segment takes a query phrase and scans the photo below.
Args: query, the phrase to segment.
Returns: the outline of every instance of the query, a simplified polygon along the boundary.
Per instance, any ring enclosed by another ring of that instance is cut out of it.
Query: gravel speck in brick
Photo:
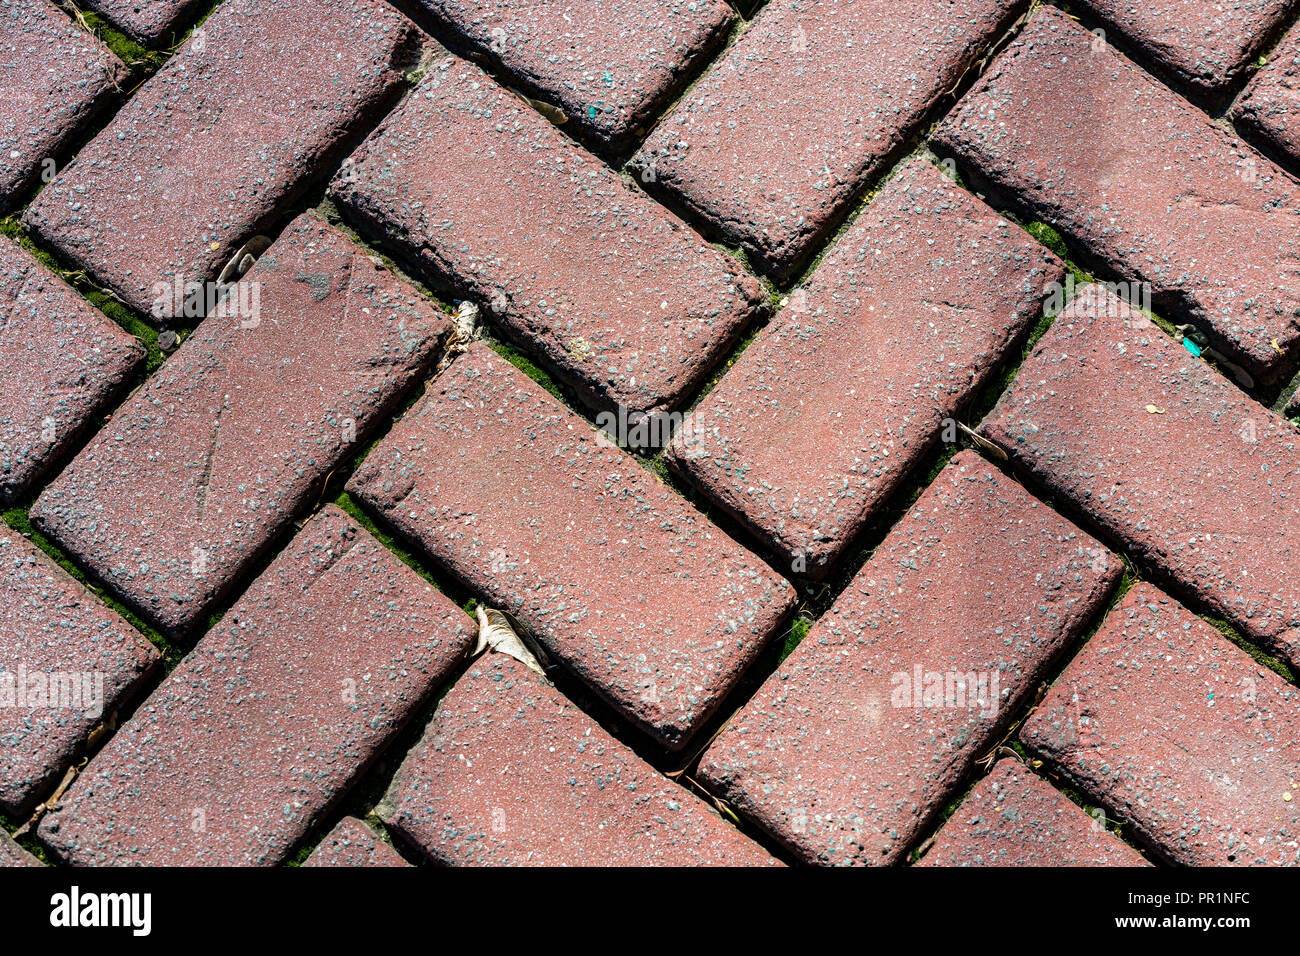
[[[41,820],[39,838],[66,861],[79,865],[272,865],[280,862],[459,664],[473,642],[474,622],[331,504],[315,517],[86,768],[55,810]]]
[[[485,345],[475,345],[429,385],[427,397],[406,416],[360,466],[348,486],[351,493],[497,607],[513,615],[556,656],[625,715],[670,748],[683,747],[779,628],[795,599],[790,586],[635,462]]]
[[[371,233],[388,237],[436,280],[483,302],[486,314],[596,407],[649,411],[678,404],[702,380],[757,312],[765,298],[761,285],[734,262],[566,137],[519,98],[469,63],[447,57],[341,169],[330,188],[339,203]]]
[[[1118,866],[1135,867],[1148,865],[1140,854],[1104,829],[1104,816],[1091,816],[1046,782],[1028,770],[1016,759],[1002,759],[975,787],[939,833],[933,845],[917,865],[928,866],[1018,867],[1023,866]]]
[[[71,136],[107,102],[128,74],[124,65],[105,45],[73,23],[69,17],[46,0],[6,0],[0,7],[0,122],[0,213],[9,210],[26,190],[59,159]]]
[[[777,317],[694,411],[669,448],[668,462],[783,556],[793,571],[820,577],[940,435],[944,424],[983,383],[1039,314],[1046,286],[1063,278],[1062,264],[1024,232],[951,183],[926,161],[916,160],[895,176]]]
[[[1295,520],[1300,501],[1300,431],[1255,402],[1102,286],[1086,286],[1047,331],[980,430],[1059,500],[1071,503],[1122,543],[1135,559],[1172,580],[1180,589],[1239,626],[1249,636],[1300,665],[1300,586],[1294,570],[1300,558],[1300,529]]]
[[[516,82],[562,108],[567,118],[565,126],[604,151],[623,151],[649,125],[700,64],[724,38],[732,17],[728,4],[720,0],[535,0],[523,4],[509,0],[419,0],[459,42],[474,54],[499,64]]]
[[[772,865],[777,861],[718,817],[700,798],[660,775],[538,676],[513,659],[492,652],[475,663],[444,698],[426,736],[399,771],[379,813],[391,827],[438,862],[449,865],[628,866]]]
[[[1300,801],[1283,799],[1293,790],[1300,761],[1300,692],[1154,587],[1140,582],[1130,591],[1055,684],[1021,730],[1023,743],[1065,772],[1074,784],[1130,825],[1137,836],[1172,861],[1189,866],[1300,865]]]
[[[369,825],[353,817],[345,817],[314,850],[303,865],[307,867],[405,867],[410,866],[393,848],[376,835]]]
[[[792,275],[875,175],[886,166],[978,55],[1025,5],[1018,0],[770,0],[749,27],[655,129],[632,163],[639,177],[652,191],[667,194],[716,229],[726,241],[742,246],[763,269],[782,279]]]
[[[97,725],[106,721],[143,686],[159,661],[159,654],[146,639],[20,535],[0,524],[0,810],[20,818],[56,783]]]
[[[389,103],[399,90],[404,69],[419,43],[416,27],[380,0],[295,0],[278,4],[261,0],[226,0],[191,38],[25,210],[23,224],[143,314],[167,321],[194,318],[188,284],[212,282],[245,242],[267,227],[309,180]],[[304,36],[311,36],[310,54],[303,48]]]
[[[1273,380],[1289,368],[1300,349],[1300,185],[1228,130],[1222,128],[1059,11],[1044,6],[936,131],[935,143],[1035,217],[1057,228],[1090,256],[1124,280],[1150,283],[1154,311],[1177,323],[1195,322],[1257,379]]]
[[[17,244],[0,235],[0,368],[5,371],[0,377],[0,505],[22,497],[117,398],[138,371],[144,359],[144,348]]]
[[[1117,558],[971,451],[958,453],[816,625],[703,755],[699,771],[702,782],[812,865],[889,864],[900,861],[1045,672],[1050,664],[1100,610],[1122,571]]]
[[[33,521],[147,617],[171,633],[188,629],[224,594],[284,527],[314,500],[326,478],[430,366],[451,323],[431,301],[371,261],[364,250],[312,213],[296,220],[241,281],[239,290],[199,327],[39,498],[32,512]]]

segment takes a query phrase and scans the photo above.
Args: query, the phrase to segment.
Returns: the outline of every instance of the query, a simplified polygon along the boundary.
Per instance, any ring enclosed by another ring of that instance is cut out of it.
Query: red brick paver
[[[1147,866],[1141,855],[1108,832],[1103,825],[1104,817],[1092,817],[1015,759],[1004,759],[968,794],[951,820],[943,827],[929,851],[920,861],[918,866],[972,866],[983,867],[1032,866]]]
[[[1197,321],[1258,378],[1272,379],[1287,369],[1300,346],[1300,185],[1230,132],[1220,127],[1062,13],[1044,6],[935,133],[937,143],[1032,213],[1060,229],[1106,267],[1127,280],[1151,283],[1156,311],[1177,322]],[[1062,122],[1063,103],[1069,103],[1070,122]]]
[[[976,391],[1038,315],[1046,284],[1063,278],[1063,266],[1027,234],[954,185],[925,161],[913,161],[886,186],[787,306],[699,406],[669,448],[669,461],[687,478],[751,528],[797,570],[820,576],[922,457],[949,417]]]
[[[0,235],[0,367],[4,372],[0,377],[0,505],[24,496],[90,425],[116,399],[138,371],[144,358],[144,348],[17,244]]]
[[[106,721],[144,685],[159,660],[159,654],[147,640],[21,536],[0,524],[0,810],[21,818],[68,767],[96,726]]]
[[[40,866],[40,862],[12,839],[6,831],[0,829],[0,868]]]
[[[410,866],[393,848],[376,835],[369,825],[353,817],[345,817],[314,850],[303,865],[309,867],[405,867]]]
[[[760,285],[733,262],[568,139],[526,104],[471,64],[447,57],[345,165],[331,187],[340,203],[374,232],[388,236],[435,277],[488,303],[490,315],[596,406],[645,411],[680,403],[742,331],[764,298]]]
[[[279,862],[448,676],[470,647],[474,628],[466,616],[335,507],[330,506],[314,518],[91,763],[39,828],[41,839],[65,859],[76,864],[267,865]]]
[[[1020,732],[1025,744],[1062,769],[1080,787],[1131,824],[1137,834],[1171,860],[1188,865],[1300,865],[1300,779],[1300,692],[1151,585],[1138,584],[1129,592],[1078,657],[1067,668]]]
[[[191,317],[184,284],[212,281],[243,243],[269,224],[307,180],[392,98],[418,42],[415,26],[379,0],[297,0],[278,4],[257,0],[226,0],[191,40],[133,98],[24,213],[24,224],[143,313],[165,318]],[[310,37],[310,55],[305,55],[304,37]]]
[[[1300,586],[1292,569],[1300,558],[1300,530],[1294,518],[1300,503],[1300,431],[1259,405],[1102,287],[1086,286],[1043,337],[980,430],[1057,498],[1074,505],[1127,547],[1135,558],[1176,582],[1179,588],[1234,622],[1255,639],[1300,662]]]
[[[474,664],[442,701],[432,727],[398,774],[381,810],[388,824],[439,863],[451,865],[624,866],[773,865],[774,859],[719,818],[700,798],[663,777],[526,667],[505,655],[491,654]]]
[[[1050,663],[1100,609],[1121,571],[1118,559],[970,451],[958,454],[880,547],[833,606],[702,757],[700,779],[808,862],[816,864],[884,864],[899,861]]]
[[[499,63],[517,83],[563,109],[566,115],[565,130],[572,129],[602,150],[620,151],[630,145],[724,37],[733,17],[725,0],[533,0],[526,4],[505,0],[419,0],[460,44],[477,56]]]
[[[1240,128],[1300,162],[1300,27],[1292,29],[1272,54],[1266,67],[1253,79],[1230,112]]]
[[[72,137],[99,107],[103,106],[126,76],[126,68],[110,50],[91,35],[75,26],[69,17],[46,0],[6,0],[0,4],[0,213],[9,210],[29,187],[59,159]]]
[[[428,368],[450,323],[434,304],[371,261],[359,247],[312,213],[297,219],[245,277],[239,290],[207,319],[41,496],[32,512],[36,523],[158,625],[173,633],[190,627],[222,596],[295,515],[319,495],[326,477]]]
[[[684,205],[778,277],[789,277],[834,225],[873,175],[880,172],[977,56],[1025,5],[1013,0],[771,0],[748,29],[653,132],[633,162],[643,182]]]
[[[429,395],[395,427],[355,473],[348,490],[496,606],[516,616],[551,651],[624,714],[669,747],[681,747],[700,726],[779,627],[793,602],[793,589],[620,450],[601,443],[590,426],[487,347],[478,344],[429,385]]]
[[[81,0],[79,6],[98,12],[119,29],[140,43],[149,46],[161,46],[178,39],[193,14],[204,0]],[[264,4],[268,0],[258,0]]]
[[[1226,3],[1195,0],[1080,0],[1081,6],[1090,10],[1107,29],[1123,35],[1144,61],[1156,64],[1198,96],[1216,98],[1237,80],[1297,7],[1295,0],[1232,0]]]

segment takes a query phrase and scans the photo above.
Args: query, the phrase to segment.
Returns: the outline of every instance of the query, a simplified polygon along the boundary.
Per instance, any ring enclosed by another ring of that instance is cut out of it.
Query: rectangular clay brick
[[[334,198],[372,233],[389,239],[436,280],[489,306],[484,312],[596,407],[648,411],[680,403],[705,376],[766,301],[760,284],[681,222],[568,139],[527,104],[472,65],[449,57],[437,64],[420,86],[345,164],[331,186]]]
[[[313,851],[303,865],[307,867],[409,867],[408,863],[387,843],[377,836],[368,824],[353,817],[345,817]]]
[[[919,159],[906,165],[864,212],[771,325],[763,331],[691,415],[668,448],[667,462],[784,557],[793,571],[821,576],[942,433],[943,424],[975,393],[1038,316],[1047,284],[1063,279],[1063,265],[1030,236],[950,182],[931,164]]]
[[[473,642],[475,626],[460,610],[334,506],[327,506],[304,529],[100,752],[39,827],[40,838],[66,861],[81,865],[270,865],[278,863],[347,789],[460,662]]]
[[[92,731],[111,716],[143,686],[161,658],[151,644],[120,617],[21,536],[0,523],[0,811],[22,819],[80,753]]]
[[[781,625],[794,600],[793,588],[620,450],[484,344],[474,346],[428,386],[427,395],[366,458],[349,483],[349,491],[496,607],[513,615],[550,651],[626,716],[670,748],[680,748],[703,723]]]
[[[933,844],[917,865],[927,867],[1118,866],[1135,867],[1148,865],[1139,853],[1105,830],[1103,818],[1090,816],[1041,778],[1026,769],[1017,759],[1003,759],[971,790],[954,815],[939,832]]]
[[[298,218],[241,281],[240,286],[121,409],[38,500],[32,511],[33,521],[138,610],[170,633],[188,629],[230,588],[293,518],[312,504],[327,477],[428,369],[451,322],[432,302],[375,263],[356,244],[312,213]]]
[[[734,16],[725,0],[533,0],[525,5],[505,0],[419,0],[464,50],[498,65],[522,88],[561,108],[567,118],[565,126],[603,152],[620,152],[633,143],[722,40]]]
[[[1098,613],[1122,571],[1120,560],[971,451],[958,453],[876,551],[843,594],[703,755],[698,773],[702,782],[810,864],[889,864],[901,860],[1046,671],[1052,661]]]
[[[0,868],[41,866],[40,861],[24,849],[10,837],[8,833],[0,828]]]
[[[1270,381],[1288,369],[1300,345],[1300,185],[1272,163],[1062,13],[1044,6],[936,131],[936,144],[1022,209],[1062,231],[1092,261],[1124,280],[1150,283],[1154,311],[1177,323],[1196,322],[1256,378]],[[1062,122],[1062,103],[1069,103],[1069,122]]]
[[[443,699],[425,738],[401,767],[379,812],[389,826],[437,862],[448,865],[507,866],[762,866],[777,862],[723,820],[699,797],[665,778],[525,666],[506,655],[491,653],[477,661]]]
[[[276,4],[260,0],[226,0],[173,58],[137,92],[113,120],[29,206],[22,221],[32,231],[143,314],[178,322],[198,316],[185,294],[186,284],[213,282],[243,244],[271,223],[293,198],[388,105],[402,84],[402,71],[417,51],[420,33],[408,20],[380,0],[298,0]]]
[[[0,213],[12,209],[43,172],[49,171],[67,148],[71,137],[109,100],[128,74],[124,65],[103,43],[79,27],[64,13],[46,0],[5,0],[0,5]]]
[[[1127,823],[1140,838],[1173,862],[1195,866],[1300,865],[1300,692],[1154,587],[1141,582],[1130,591],[1054,685],[1020,732],[1024,743],[1060,769],[1079,787]]]
[[[1257,74],[1231,109],[1231,114],[1238,127],[1294,160],[1300,163],[1300,26],[1290,31],[1272,54],[1266,67]]]
[[[141,344],[87,302],[23,248],[0,235],[0,367],[5,373],[0,376],[0,505],[24,496],[114,401],[140,370],[145,353]]]
[[[1297,6],[1295,0],[1232,0],[1228,2],[1208,2],[1204,0],[1079,0],[1082,7],[1090,10],[1107,29],[1123,36],[1135,50],[1134,55],[1161,68],[1194,94],[1215,101],[1244,74],[1251,62],[1284,25]]]
[[[980,429],[1057,499],[1072,504],[1124,546],[1140,565],[1155,570],[1185,593],[1236,624],[1251,637],[1300,665],[1300,584],[1293,570],[1300,558],[1300,528],[1294,520],[1300,503],[1300,431],[1252,400],[1102,286],[1086,286],[1056,320],[1021,367],[1014,382]]]
[[[741,246],[763,269],[781,279],[790,277],[845,213],[872,177],[884,170],[985,47],[997,38],[1026,4],[1014,0],[770,0],[749,27],[655,129],[632,162],[642,181],[708,223],[725,241]]]
[[[173,44],[203,0],[80,0],[79,6],[97,12],[137,42],[147,46],[167,46]],[[264,6],[279,6],[274,0],[258,0]]]

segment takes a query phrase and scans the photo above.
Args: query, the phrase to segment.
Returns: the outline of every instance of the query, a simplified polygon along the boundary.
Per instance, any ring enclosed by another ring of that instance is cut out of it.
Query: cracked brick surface
[[[742,246],[764,269],[781,278],[790,276],[864,188],[959,80],[980,51],[998,36],[1025,4],[1012,0],[770,0],[750,26],[652,132],[633,163],[642,181],[658,193],[668,195],[710,224],[727,241]]]
[[[480,300],[491,318],[597,407],[649,411],[679,404],[741,333],[764,299],[762,287],[725,254],[713,249],[677,218],[625,184],[613,171],[573,144],[549,122],[470,63],[446,57],[347,162],[331,184],[334,197],[374,235],[386,237],[433,277]]]
[[[0,525],[0,810],[16,817],[26,813],[54,786],[99,724],[107,721],[147,683],[160,658],[153,645],[23,537]]]
[[[1300,349],[1300,184],[1241,141],[1057,10],[1044,6],[935,132],[935,142],[1012,201],[1063,232],[1089,256],[1124,279],[1151,283],[1154,309],[1172,321],[1197,323],[1258,379],[1274,380],[1293,365]],[[1061,117],[1061,103],[1071,103],[1068,118]]]
[[[1300,692],[1157,589],[1140,582],[1125,597],[1076,659],[1070,664],[1020,732],[1025,744],[1060,768],[1078,786],[1129,823],[1136,833],[1163,857],[1187,865],[1299,865],[1300,805],[1296,771],[1300,764]]]
[[[1093,539],[1031,497],[1012,480],[969,451],[955,457],[810,632],[702,756],[700,779],[808,863],[827,865],[896,863],[953,793],[975,759],[993,743],[1005,719],[1100,608],[1120,575],[1120,562]]]
[[[632,4],[624,0],[530,0],[419,0],[449,31],[450,35],[475,55],[499,64],[514,80],[562,108],[570,125],[595,146],[617,151],[629,146],[678,91],[695,67],[722,41],[733,18],[728,4],[720,0],[649,0]]]
[[[794,589],[646,471],[506,361],[480,343],[430,384],[427,396],[393,430],[359,468],[348,486],[351,493],[496,607],[508,612],[625,716],[670,748],[682,748],[775,633],[793,604]]]
[[[1061,281],[1063,265],[1031,237],[950,182],[924,160],[911,161],[871,203],[810,279],[691,415],[668,450],[670,463],[801,571],[820,576],[920,460],[948,420],[982,384],[1038,315],[1047,284]]]
[[[925,867],[946,866],[1006,867],[1015,866],[1148,866],[1140,854],[1104,829],[1103,818],[1091,816],[1013,758],[1003,758],[963,801],[957,813],[940,831],[935,842],[918,864]]]
[[[1193,0],[1080,0],[1080,4],[1096,16],[1107,28],[1121,34],[1148,58],[1196,95],[1214,100],[1240,78],[1251,62],[1297,8],[1296,0],[1234,0],[1230,2],[1209,2]]]
[[[491,654],[475,663],[444,698],[428,734],[401,769],[381,810],[388,825],[437,862],[448,865],[583,866],[762,866],[777,862],[723,821],[699,797],[662,776],[521,663],[503,655]]]
[[[127,75],[126,67],[103,43],[75,25],[69,17],[46,0],[3,0],[0,4],[0,212],[6,212],[62,154],[72,136],[110,99]]]
[[[144,350],[138,341],[89,304],[22,247],[0,235],[0,366],[6,374],[0,375],[0,504],[7,504],[27,494],[125,390],[143,364]]]
[[[459,664],[472,642],[472,621],[333,505],[317,515],[94,759],[39,827],[41,839],[67,861],[82,865],[270,865],[281,861]]]
[[[410,866],[395,850],[376,835],[369,825],[353,817],[346,817],[336,825],[302,865],[309,867],[405,867]]]
[[[191,38],[24,212],[23,223],[45,242],[109,288],[137,311],[166,321],[192,317],[184,284],[213,282],[235,253],[282,211],[312,176],[393,99],[420,41],[414,25],[380,0],[226,0]],[[312,55],[303,55],[302,35],[313,36]]]
[[[1266,67],[1257,74],[1234,105],[1230,114],[1238,126],[1300,163],[1300,27],[1292,29],[1273,52]]]
[[[1300,491],[1300,430],[1253,401],[1103,287],[1086,286],[1042,338],[980,430],[1055,497],[1083,511],[1131,554],[1261,643],[1300,665],[1300,588],[1291,572],[1300,542],[1295,517]]]
[[[298,218],[262,257],[234,291],[43,493],[32,510],[32,520],[143,614],[171,633],[187,630],[223,596],[284,528],[321,493],[326,478],[430,366],[451,323],[432,302],[373,262],[364,250],[312,213]]]

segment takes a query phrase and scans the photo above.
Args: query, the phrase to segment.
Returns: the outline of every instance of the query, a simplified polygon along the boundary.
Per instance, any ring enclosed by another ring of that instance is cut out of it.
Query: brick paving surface
[[[1022,729],[1021,737],[1031,749],[1046,756],[1082,788],[1123,819],[1161,856],[1188,865],[1300,864],[1300,804],[1296,770],[1300,765],[1300,692],[1150,584],[1134,586],[1065,672]]]
[[[67,768],[93,731],[144,686],[159,661],[159,654],[145,638],[21,536],[3,529],[0,533],[0,810],[15,815],[28,811]]]
[[[303,0],[271,4],[262,0],[226,0],[189,41],[25,211],[24,223],[39,237],[142,313],[169,318],[192,317],[188,284],[213,281],[238,249],[282,209],[295,193],[399,87],[402,69],[417,42],[415,27],[380,0]],[[317,40],[311,56],[301,56],[301,35],[309,30]]]
[[[957,814],[946,823],[919,866],[1143,866],[1147,863],[1136,851],[1106,831],[1104,812],[1091,816],[1014,759],[1001,759],[964,800]]]
[[[1272,379],[1290,367],[1300,350],[1300,185],[1269,161],[1063,14],[1044,6],[937,131],[935,142],[1014,201],[1075,239],[1087,255],[1126,280],[1150,283],[1155,308],[1200,323],[1257,378]],[[1071,121],[1061,122],[1059,103],[1070,103]]]
[[[620,866],[669,865],[769,865],[776,861],[728,825],[697,796],[664,778],[526,667],[503,655],[492,654],[476,663],[442,700],[433,726],[398,774],[383,811],[390,826],[436,861],[447,865]]]
[[[41,837],[65,859],[80,864],[254,865],[279,862],[447,677],[469,648],[472,625],[465,615],[340,511],[330,507],[310,523],[99,754],[40,827]]]
[[[409,865],[395,850],[376,835],[369,825],[353,817],[347,817],[342,820],[315,849],[303,865],[310,867],[404,867]]]
[[[589,426],[485,345],[477,345],[431,385],[429,396],[407,416],[361,466],[349,486],[353,493],[494,605],[514,615],[555,654],[629,718],[672,748],[684,745],[776,631],[793,602],[792,588],[618,449],[605,447]]]
[[[6,372],[0,379],[0,505],[25,495],[110,405],[140,369],[145,352],[138,342],[92,306],[18,244],[0,236],[0,309],[3,313],[3,326],[0,330],[0,365]]]
[[[692,72],[724,38],[734,15],[724,0],[655,0],[633,4],[622,0],[549,0],[524,4],[506,0],[418,0],[447,28],[449,36],[475,55],[500,65],[512,79],[561,108],[570,123],[597,148],[623,150],[650,124]]]
[[[1022,6],[1017,0],[854,0],[770,0],[743,35],[657,127],[639,153],[635,164],[641,178],[694,212],[728,240],[745,248],[766,270],[783,277],[790,275],[911,133]]]
[[[0,0],[0,863],[293,866],[878,864],[939,866],[1300,864],[1300,591],[1295,584],[1300,474],[1300,135],[1293,126],[1300,19],[1298,0],[641,0],[83,0]]]
[[[669,451],[671,464],[795,565],[812,574],[822,573],[916,464],[943,429],[1038,315],[1046,284],[1062,279],[1064,269],[1050,252],[922,161],[914,161],[884,188],[806,284],[698,408]]]
[[[1099,608],[1120,574],[1119,561],[1096,541],[1063,520],[973,453],[963,451],[950,463],[821,620],[705,754],[700,767],[703,779],[807,862],[822,864],[876,864],[896,862],[932,815],[941,808],[977,756],[995,740],[1001,721]],[[943,687],[959,688],[947,707]]]
[[[12,207],[21,193],[55,166],[69,140],[114,93],[126,77],[126,67],[105,45],[75,25],[69,17],[46,0],[8,0],[0,5],[0,149],[0,213]]]
[[[331,189],[342,205],[374,234],[388,236],[431,275],[478,298],[491,316],[600,408],[621,404],[637,412],[678,404],[738,336],[763,298],[760,284],[665,210],[622,182],[614,172],[574,145],[526,103],[468,63],[450,57],[438,63],[421,86],[342,168]]]
[[[41,865],[38,860],[19,845],[4,831],[0,829],[0,868],[37,866]]]

